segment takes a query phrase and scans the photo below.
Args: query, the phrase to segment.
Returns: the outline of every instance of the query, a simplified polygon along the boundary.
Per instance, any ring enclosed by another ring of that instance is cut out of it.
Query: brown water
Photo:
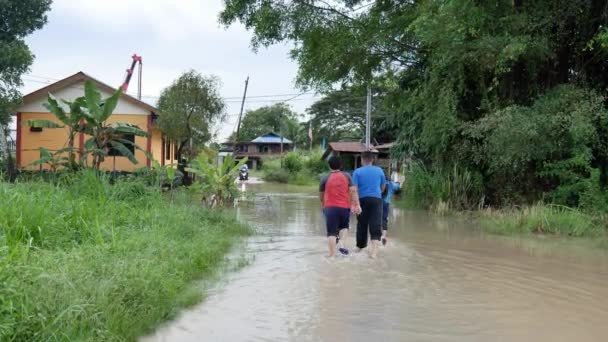
[[[237,210],[240,219],[255,226],[258,234],[247,243],[244,252],[251,257],[251,264],[227,277],[226,281],[212,289],[204,303],[187,311],[144,341],[491,341],[608,341],[608,254],[582,243],[538,238],[514,239],[483,235],[468,221],[449,218],[436,218],[425,213],[392,209],[389,246],[382,249],[378,259],[372,260],[363,253],[331,260],[325,259],[326,248],[323,223],[315,190],[295,191],[271,185],[255,185],[255,204],[240,206]]]

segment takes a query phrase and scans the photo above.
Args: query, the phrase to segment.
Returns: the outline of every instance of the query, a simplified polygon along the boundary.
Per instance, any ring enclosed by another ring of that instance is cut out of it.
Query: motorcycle
[[[248,170],[246,169],[240,169],[239,174],[239,180],[242,181],[247,181],[248,179]]]

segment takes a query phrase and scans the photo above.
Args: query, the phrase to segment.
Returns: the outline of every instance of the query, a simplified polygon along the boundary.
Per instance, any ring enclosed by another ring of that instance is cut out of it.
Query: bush
[[[307,158],[305,164],[306,169],[313,175],[319,175],[329,171],[329,167],[327,161],[323,160],[322,157],[323,152],[320,150],[314,150]]]
[[[304,165],[303,159],[302,158],[298,153],[294,152],[289,152],[284,158],[283,163],[284,167],[289,173],[294,174],[298,173],[299,172],[303,169]]]
[[[435,209],[440,209],[443,213],[450,209],[461,210],[466,210],[473,209],[479,206],[483,198],[483,190],[481,176],[470,171],[461,169],[455,165],[450,172],[437,168],[430,171],[420,164],[414,164],[406,176],[406,183],[404,188],[405,196],[410,205],[426,208]]]
[[[289,172],[287,170],[279,168],[280,169],[266,169],[264,170],[263,179],[268,182],[287,183],[289,182],[290,176]]]

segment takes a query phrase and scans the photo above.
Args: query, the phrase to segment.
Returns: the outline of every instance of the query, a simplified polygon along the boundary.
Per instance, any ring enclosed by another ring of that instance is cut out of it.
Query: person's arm
[[[349,188],[351,207],[352,209],[355,214],[358,215],[361,213],[361,208],[359,200],[358,191],[356,186],[352,186]]]
[[[324,205],[324,198],[325,188],[327,180],[327,177],[323,177],[323,178],[321,181],[319,189],[319,198],[321,203],[321,207],[325,206]]]
[[[353,179],[356,179],[356,174],[353,174],[353,175],[352,179],[349,174],[345,174],[347,177],[349,181],[349,193],[351,206],[351,210],[357,215],[361,214],[361,209],[359,200],[358,191],[357,185],[355,183]]]

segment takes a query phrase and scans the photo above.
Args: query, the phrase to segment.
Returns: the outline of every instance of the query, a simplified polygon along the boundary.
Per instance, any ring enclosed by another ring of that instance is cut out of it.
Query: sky
[[[161,91],[184,72],[193,69],[205,75],[216,75],[222,82],[221,93],[227,105],[227,121],[220,126],[218,140],[222,141],[235,129],[246,77],[250,77],[248,97],[244,110],[253,109],[285,100],[297,111],[303,113],[319,96],[308,93],[293,98],[295,94],[303,93],[293,85],[297,71],[297,64],[291,60],[288,55],[291,45],[279,45],[253,52],[250,46],[251,34],[238,22],[227,29],[218,23],[218,15],[224,6],[221,0],[54,0],[48,22],[43,28],[25,39],[36,57],[29,74],[23,76],[24,86],[21,90],[24,95],[58,80],[82,71],[108,84],[119,86],[123,82],[125,71],[131,64],[131,57],[135,52],[143,57],[142,100],[155,105]],[[137,83],[135,75],[129,87],[129,94],[136,95]]]

